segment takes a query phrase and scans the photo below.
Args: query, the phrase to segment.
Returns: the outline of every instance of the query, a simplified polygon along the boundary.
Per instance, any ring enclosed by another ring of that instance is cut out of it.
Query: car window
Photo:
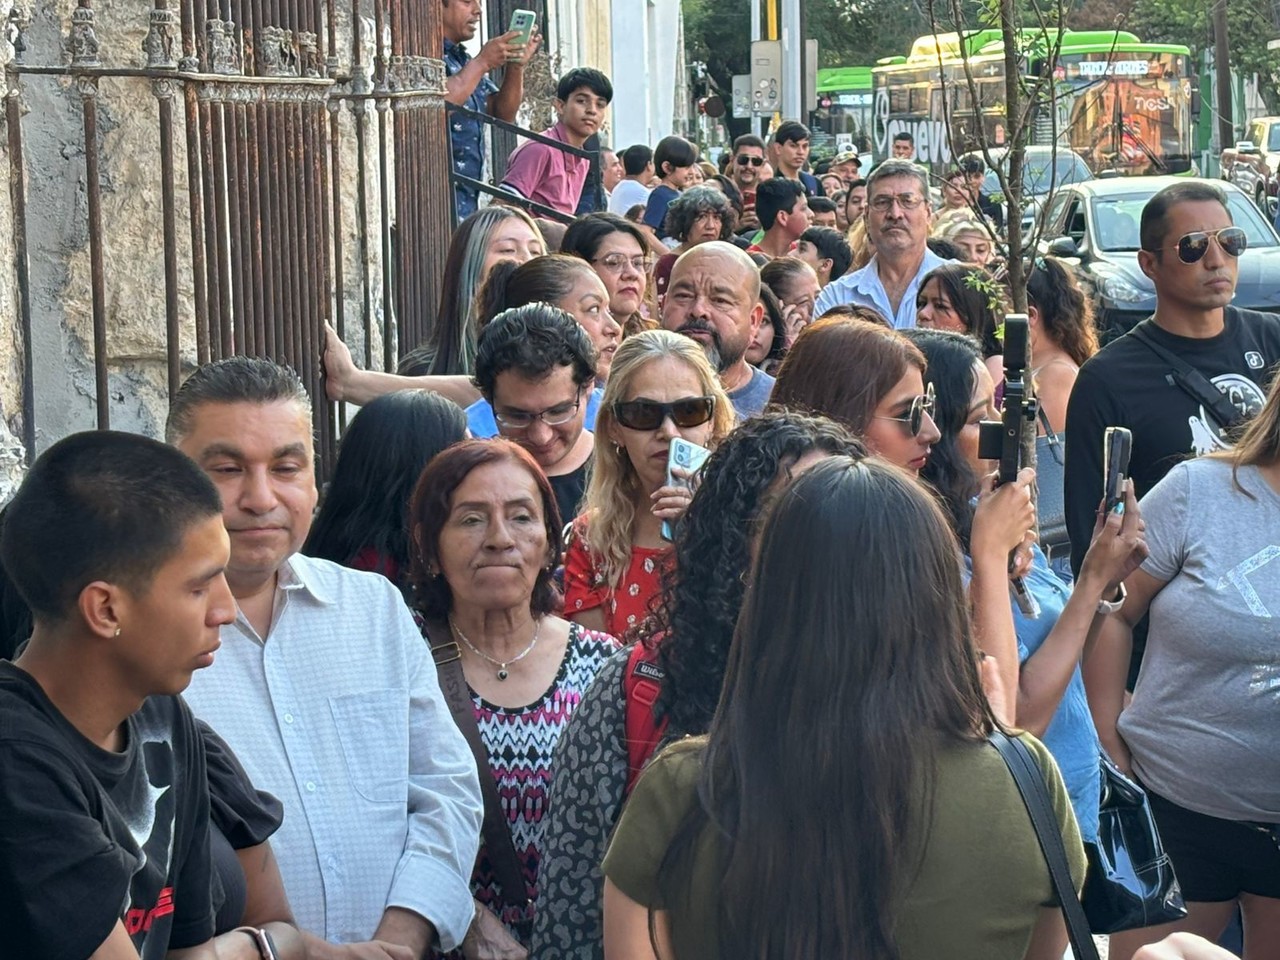
[[[1086,233],[1086,221],[1084,204],[1080,198],[1073,198],[1066,216],[1066,234],[1072,238],[1078,245],[1083,245]]]
[[[1062,235],[1066,231],[1062,230],[1062,215],[1067,203],[1071,198],[1071,194],[1064,192],[1059,192],[1052,199],[1046,210],[1043,222],[1045,235],[1050,238]]]
[[[1092,206],[1096,228],[1095,246],[1104,251],[1135,251],[1140,249],[1140,226],[1142,209],[1150,198],[1150,194],[1142,193],[1093,199]],[[1229,211],[1235,224],[1245,228],[1250,248],[1273,247],[1278,246],[1275,235],[1252,202],[1237,190],[1226,190]]]
[[[1270,134],[1269,141],[1266,148],[1269,152],[1280,152],[1280,123],[1273,123],[1270,127]]]

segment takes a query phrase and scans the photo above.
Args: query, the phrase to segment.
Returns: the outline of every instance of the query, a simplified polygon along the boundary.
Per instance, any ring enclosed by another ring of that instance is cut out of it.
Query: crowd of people
[[[1065,449],[1064,534],[1045,539],[1031,466],[1001,485],[979,442],[980,422],[999,419],[1005,385],[997,221],[976,193],[982,170],[962,163],[937,204],[907,135],[865,179],[850,152],[811,172],[808,129],[787,121],[770,138],[740,137],[717,169],[679,136],[622,151],[604,169],[608,209],[579,213],[563,232],[463,187],[433,337],[406,348],[398,371],[361,370],[335,331],[326,339],[327,398],[309,398],[295,373],[266,359],[232,357],[198,367],[173,398],[164,442],[108,431],[67,436],[37,458],[2,517],[4,660],[0,664],[0,922],[13,957],[558,960],[1061,959],[1068,937],[1035,827],[992,736],[1007,730],[1026,747],[1044,781],[1077,892],[1099,829],[1100,753],[1144,787],[1187,905],[1183,921],[1113,934],[1111,960],[1218,960],[1215,941],[1241,912],[1246,958],[1274,958],[1280,939],[1280,757],[1272,735],[1280,678],[1274,623],[1280,591],[1280,318],[1230,307],[1239,249],[1222,192],[1192,179],[1158,193],[1143,211],[1141,262],[1160,299],[1154,317],[1100,350],[1088,298],[1063,262],[1037,256],[1028,268],[1030,367],[1045,439]],[[506,116],[531,49],[504,35],[465,55],[479,6],[448,0],[445,19],[450,98]],[[533,142],[512,157],[505,183],[519,197],[578,214],[585,169]],[[561,78],[553,138],[580,147],[599,129],[613,91],[600,72],[578,68]],[[313,401],[358,405],[321,496],[310,429]],[[1114,507],[1104,500],[1103,432],[1116,425],[1133,431],[1131,477]],[[672,464],[675,448],[710,451],[699,472]],[[480,148],[454,155],[478,179]],[[1034,615],[1017,602],[1011,579],[1036,601]]]

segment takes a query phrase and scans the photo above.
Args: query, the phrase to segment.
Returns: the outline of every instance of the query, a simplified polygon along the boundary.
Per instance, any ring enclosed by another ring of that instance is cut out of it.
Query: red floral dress
[[[586,544],[586,516],[581,516],[573,522],[568,538],[564,560],[565,617],[570,617],[587,610],[602,608],[605,620],[605,632],[620,639],[631,629],[642,623],[650,611],[650,602],[660,593],[662,573],[671,556],[671,548],[633,547],[629,565],[616,589],[605,582],[605,576]]]

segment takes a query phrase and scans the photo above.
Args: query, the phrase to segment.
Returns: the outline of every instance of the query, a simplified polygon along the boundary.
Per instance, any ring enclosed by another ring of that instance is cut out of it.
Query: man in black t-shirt
[[[1231,307],[1237,278],[1240,232],[1234,231],[1223,191],[1208,182],[1192,180],[1162,189],[1146,205],[1142,213],[1139,265],[1156,286],[1156,313],[1094,356],[1081,369],[1071,395],[1066,422],[1065,504],[1073,567],[1077,572],[1089,545],[1103,485],[1103,439],[1106,426],[1125,426],[1134,433],[1130,471],[1138,497],[1145,495],[1178,461],[1230,446],[1228,426],[1181,384],[1188,381],[1160,351],[1164,349],[1204,376],[1243,417],[1255,415],[1264,403],[1264,386],[1280,358],[1280,317]]]
[[[212,936],[219,889],[212,882],[209,854],[210,807],[202,739],[180,694],[196,669],[211,664],[221,625],[234,619],[235,605],[222,572],[230,552],[217,491],[199,469],[177,450],[145,438],[117,432],[76,434],[56,444],[36,461],[7,510],[0,546],[4,567],[34,617],[33,633],[15,662],[0,662],[0,939],[5,956],[59,959],[104,955],[159,960],[173,950],[203,946]],[[258,957],[254,937],[242,934],[219,948],[218,956]]]

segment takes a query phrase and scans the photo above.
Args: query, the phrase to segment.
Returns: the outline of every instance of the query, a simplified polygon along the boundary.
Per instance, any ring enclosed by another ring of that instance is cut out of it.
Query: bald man
[[[746,352],[763,319],[764,308],[760,301],[760,277],[754,262],[738,247],[722,241],[712,241],[697,245],[681,256],[673,266],[662,308],[662,327],[690,337],[701,345],[715,368],[741,420],[761,412],[768,401],[775,379],[746,361]]]

